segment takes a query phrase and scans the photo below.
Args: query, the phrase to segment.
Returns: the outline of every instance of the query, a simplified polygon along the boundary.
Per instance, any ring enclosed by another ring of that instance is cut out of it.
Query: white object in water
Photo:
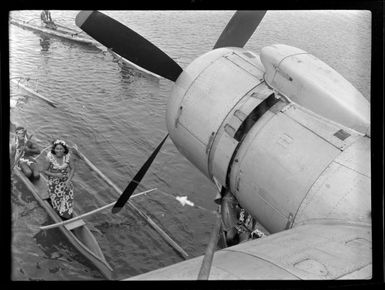
[[[185,206],[186,204],[190,206],[194,206],[194,203],[188,200],[187,197],[188,196],[177,196],[176,199],[183,205],[181,206]]]

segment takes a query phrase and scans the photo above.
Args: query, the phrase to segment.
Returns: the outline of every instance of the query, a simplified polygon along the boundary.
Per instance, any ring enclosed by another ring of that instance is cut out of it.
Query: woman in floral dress
[[[50,152],[48,152],[44,163],[42,172],[48,176],[48,191],[52,207],[53,207],[60,217],[64,220],[71,218],[73,210],[73,185],[71,180],[74,175],[75,165],[65,141],[59,139],[54,141]]]

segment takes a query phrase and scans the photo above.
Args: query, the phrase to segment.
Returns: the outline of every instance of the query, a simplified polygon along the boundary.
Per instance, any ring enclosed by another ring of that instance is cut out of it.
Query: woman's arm
[[[75,163],[73,159],[71,158],[69,162],[70,172],[68,176],[68,178],[65,182],[67,188],[69,188],[71,183],[72,177],[74,176],[75,168]]]
[[[68,181],[71,181],[73,176],[74,176],[75,168],[75,161],[71,158],[69,162],[70,169],[71,169],[68,177]]]
[[[61,177],[62,174],[60,173],[54,173],[49,170],[49,167],[50,163],[47,157],[43,160],[41,167],[41,169],[40,171],[46,175],[48,176],[57,177]]]

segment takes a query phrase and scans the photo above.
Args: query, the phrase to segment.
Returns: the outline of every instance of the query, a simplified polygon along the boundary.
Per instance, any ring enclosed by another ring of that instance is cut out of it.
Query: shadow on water
[[[157,83],[159,82],[159,78],[151,74],[141,70],[130,64],[119,57],[112,54],[111,53],[112,61],[116,63],[117,63],[120,69],[119,71],[121,75],[121,78],[124,82],[129,84],[133,82],[135,78],[145,78],[149,81],[155,82]],[[107,54],[107,51],[102,53]]]
[[[42,51],[48,51],[50,46],[50,37],[47,36],[43,34],[41,34],[40,37],[40,44],[42,48]]]
[[[82,256],[77,251],[73,246],[66,242],[65,236],[57,229],[51,229],[49,230],[41,230],[34,235],[33,238],[38,246],[44,254],[44,258],[51,260],[63,262],[64,267],[68,263],[80,263],[88,269],[84,269],[84,272],[89,272],[90,277],[97,279],[105,279],[96,267]],[[41,225],[47,225],[53,223],[50,219],[49,221]],[[51,274],[52,273],[60,269],[50,269]],[[65,272],[65,267],[63,269]]]
[[[17,178],[14,177],[16,176],[11,176],[11,183],[14,190],[17,194],[16,196],[14,195],[12,195],[13,201],[16,197],[16,201],[24,205],[32,202],[35,201],[35,200],[31,193],[30,194],[26,186],[21,182],[19,182]],[[26,194],[21,194],[23,193],[28,193]]]
[[[113,61],[117,63],[119,67],[119,74],[120,72],[122,82],[126,84],[130,84],[134,82],[135,79],[133,78],[138,77],[136,74],[135,69],[130,67],[126,65],[122,62],[114,59]]]
[[[65,237],[61,231],[57,229],[46,230],[39,230],[40,226],[51,224],[53,221],[44,214],[42,216],[38,213],[44,211],[40,207],[35,199],[23,183],[18,181],[13,175],[11,181],[13,194],[11,196],[13,211],[13,220],[16,224],[18,220],[28,219],[32,218],[35,222],[27,226],[25,231],[27,235],[31,237],[43,253],[35,267],[26,267],[24,271],[44,271],[51,274],[61,271],[60,275],[66,272],[70,272],[75,277],[88,277],[99,280],[104,278],[97,268],[80,254],[72,245],[68,243]],[[50,279],[50,276],[46,276],[41,279],[36,278],[33,274],[34,278],[30,277],[29,280],[41,280]],[[22,264],[16,263],[20,269],[18,270],[23,272]],[[42,265],[46,265],[46,269],[41,269]],[[42,224],[38,220],[46,220]],[[39,207],[42,211],[36,211]],[[14,237],[19,241],[20,237]],[[36,222],[39,225],[32,225]],[[82,265],[79,268],[79,263]]]

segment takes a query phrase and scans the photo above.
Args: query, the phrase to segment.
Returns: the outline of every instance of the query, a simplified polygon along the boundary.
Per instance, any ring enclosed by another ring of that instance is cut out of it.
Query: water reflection
[[[50,46],[50,37],[47,36],[43,34],[40,34],[40,44],[42,48],[41,52],[42,51],[48,51]]]
[[[35,131],[40,125],[45,126],[38,136],[45,141],[50,133],[58,130],[75,141],[91,161],[115,182],[123,186],[127,184],[127,176],[136,170],[151,149],[144,146],[146,140],[154,145],[160,129],[164,129],[164,111],[171,86],[171,81],[162,79],[158,85],[138,75],[134,76],[135,71],[118,66],[92,46],[82,45],[55,37],[48,41],[49,47],[46,53],[38,43],[42,33],[35,33],[12,26],[11,35],[10,71],[12,75],[35,76],[42,84],[41,94],[45,96],[64,97],[61,104],[66,110],[48,110],[45,104],[33,101],[14,117],[16,123],[26,124]],[[370,53],[363,54],[363,49],[370,47],[370,42],[364,41],[370,33],[370,20],[363,26],[352,20],[337,20],[328,22],[328,27],[322,28],[313,20],[325,18],[310,13],[306,19],[300,18],[294,13],[274,11],[269,13],[247,45],[250,50],[258,52],[263,46],[274,43],[285,43],[316,53],[321,59],[326,58],[339,72],[346,73],[368,93],[370,86]],[[183,67],[205,52],[210,50],[233,13],[228,11],[222,16],[206,17],[207,11],[178,13],[166,11],[159,12],[143,11],[112,11],[111,16],[119,16],[123,23],[139,28],[139,32],[151,39],[155,36],[155,43]],[[124,278],[135,273],[147,271],[172,262],[179,257],[153,233],[153,238],[146,238],[151,232],[143,231],[145,224],[131,231],[116,217],[103,213],[101,217],[96,217],[89,222],[104,233],[96,236],[107,259],[112,261],[118,277]],[[177,241],[183,242],[183,247],[194,255],[203,254],[206,247],[205,237],[209,235],[212,217],[191,209],[179,208],[154,194],[146,207]],[[152,174],[148,176],[146,185],[161,186],[161,190],[173,193],[185,192],[194,195],[197,203],[203,204],[212,209],[211,202],[207,202],[207,194],[214,190],[205,178],[177,150],[170,141],[167,147],[172,166],[165,166],[166,157],[159,155],[158,166],[153,166]],[[26,270],[26,275],[18,274],[17,279],[35,278],[34,272],[36,259],[27,252],[39,254],[39,261],[47,261],[41,255],[56,256],[55,251],[49,247],[58,243],[51,234],[45,240],[41,233],[36,236],[31,234],[32,225],[39,224],[38,217],[33,213],[26,217],[20,217],[23,207],[16,204],[15,216],[20,220],[13,227],[13,231],[21,238],[12,243],[12,248],[15,253],[15,268]],[[84,208],[92,207],[110,202],[111,197],[106,185],[102,183],[84,166],[80,166],[77,183]],[[72,263],[76,274],[71,274],[68,267],[55,273],[45,272],[40,275],[43,279],[67,279],[84,277],[92,278],[79,263]],[[74,22],[77,11],[55,11],[55,18],[59,18],[63,24],[76,28]],[[337,37],[329,37],[334,32],[344,27],[351,27],[355,33],[346,34],[342,31]],[[39,11],[21,11],[22,18],[38,17]],[[43,264],[48,269],[53,268],[51,260]],[[292,27],[293,34],[288,34],[287,28]],[[65,240],[66,247],[73,246]],[[346,53],[346,47],[354,48]],[[62,261],[54,266],[62,265]],[[326,38],[319,37],[326,34]]]
[[[28,100],[28,96],[23,94],[15,94],[17,95],[12,95],[10,99],[10,109],[21,109],[24,104],[26,104]]]
[[[104,51],[103,54],[107,54],[109,53],[112,57],[112,61],[118,64],[122,78],[123,82],[127,84],[132,83],[134,78],[146,78],[150,80],[151,81],[157,81],[160,79],[151,74],[141,70],[137,68],[132,64],[122,57],[114,52],[110,49],[107,49],[107,51]]]
[[[130,84],[134,81],[135,77],[135,71],[134,69],[121,64],[119,64],[121,79],[124,84]]]

